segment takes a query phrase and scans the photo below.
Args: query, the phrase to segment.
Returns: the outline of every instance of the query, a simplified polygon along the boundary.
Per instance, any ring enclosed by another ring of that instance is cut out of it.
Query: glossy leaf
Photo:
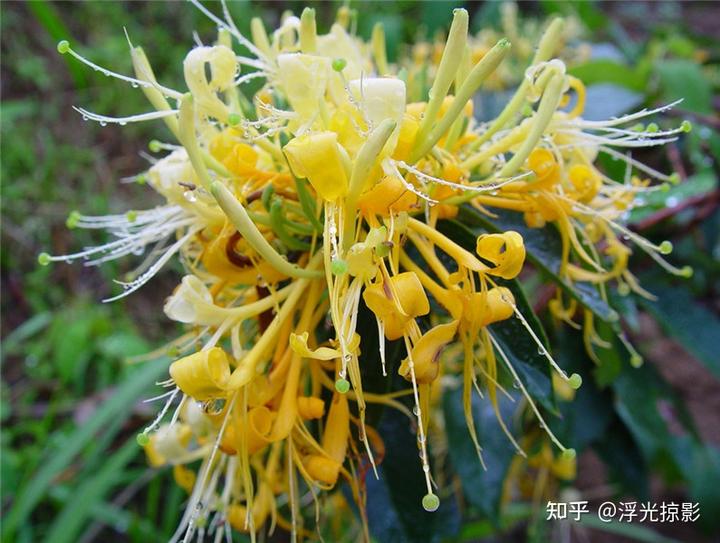
[[[418,451],[417,442],[412,424],[406,416],[392,409],[385,409],[378,429],[385,441],[386,453],[385,458],[379,469],[380,478],[376,480],[370,471],[366,477],[368,497],[366,509],[371,533],[376,540],[401,543],[426,543],[439,542],[456,535],[460,528],[460,514],[454,494],[440,494],[441,503],[439,509],[432,513],[426,512],[420,502],[427,491]]]
[[[516,453],[515,448],[501,428],[492,405],[487,396],[482,399],[473,392],[472,407],[478,440],[483,449],[482,453],[487,469],[482,468],[465,422],[462,387],[454,390],[446,389],[443,396],[443,406],[450,458],[455,471],[462,482],[462,487],[467,500],[495,523],[498,517],[504,481],[511,463]],[[512,431],[512,421],[520,405],[519,401],[513,402],[503,395],[498,395],[499,410],[504,421]]]

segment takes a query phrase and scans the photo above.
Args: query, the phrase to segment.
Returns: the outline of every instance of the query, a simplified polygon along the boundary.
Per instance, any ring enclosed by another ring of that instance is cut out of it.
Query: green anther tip
[[[687,265],[680,269],[680,275],[683,277],[688,278],[692,277],[692,276],[694,272],[693,268]]]
[[[629,295],[631,291],[630,287],[626,284],[622,284],[618,285],[618,294],[621,296],[627,296]]]
[[[51,261],[51,257],[48,253],[44,252],[43,252],[38,255],[38,263],[43,266],[45,266],[49,265]]]
[[[582,384],[582,378],[579,374],[575,373],[574,373],[568,378],[568,383],[572,388],[576,390],[580,388]]]
[[[69,214],[69,215],[66,221],[66,224],[67,228],[72,229],[76,228],[81,216],[79,212],[75,210]]]
[[[424,509],[428,512],[432,512],[436,511],[439,507],[440,503],[438,496],[432,493],[430,493],[425,495],[422,499],[422,505]]]
[[[66,40],[62,40],[58,42],[57,47],[57,51],[61,54],[66,54],[70,49],[70,45],[68,41]]]
[[[630,359],[630,363],[633,367],[637,368],[641,366],[643,363],[643,359],[640,355],[634,354],[633,354]]]
[[[126,217],[129,222],[134,222],[137,218],[137,212],[133,210],[131,210],[126,213]]]
[[[658,131],[659,129],[658,125],[655,123],[651,123],[647,125],[646,131],[649,133],[654,133]]]
[[[347,61],[343,58],[337,58],[332,61],[332,69],[337,72],[341,72],[346,66],[347,65]]]
[[[618,321],[620,317],[618,313],[616,311],[612,310],[608,313],[608,318],[606,319],[610,322],[614,322]]]
[[[140,174],[136,176],[136,182],[141,185],[145,184],[147,181],[147,176],[144,174]]]
[[[331,271],[333,275],[342,275],[348,272],[348,265],[346,261],[341,259],[334,259],[331,263]]]
[[[563,459],[567,460],[571,460],[575,459],[576,455],[576,452],[574,448],[568,448],[564,450],[563,450],[561,455]]]
[[[228,124],[231,126],[236,126],[241,123],[241,118],[240,114],[236,113],[230,113],[228,116]]]
[[[350,387],[350,382],[343,378],[338,378],[335,383],[335,388],[338,392],[342,394],[346,394],[349,391]]]
[[[630,130],[638,132],[644,131],[645,129],[644,125],[641,123],[637,123],[630,128]]]
[[[162,143],[157,140],[153,139],[148,143],[148,147],[151,152],[156,153],[160,152],[161,148],[161,144]]]
[[[149,436],[145,433],[138,433],[136,437],[136,441],[139,446],[143,447],[147,445],[150,441],[150,440]]]
[[[681,124],[680,128],[683,132],[688,133],[692,130],[692,123],[688,120],[684,120]]]
[[[660,251],[663,255],[667,255],[671,253],[673,249],[673,245],[670,241],[666,240],[659,245],[659,249]]]
[[[671,187],[670,183],[662,183],[659,187],[661,192],[667,192],[669,191]]]
[[[676,172],[675,172],[669,176],[669,182],[674,185],[679,183],[680,181],[680,175]]]
[[[502,48],[508,47],[512,44],[511,43],[507,38],[503,38],[497,42],[497,46],[500,47],[504,47]]]

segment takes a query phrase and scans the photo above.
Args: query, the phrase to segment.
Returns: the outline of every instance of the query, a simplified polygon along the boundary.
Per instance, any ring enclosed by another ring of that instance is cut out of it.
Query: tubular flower
[[[152,152],[167,153],[134,180],[147,183],[167,201],[157,208],[98,218],[72,212],[68,226],[110,231],[111,242],[66,256],[40,255],[40,263],[85,259],[88,266],[147,250],[147,256],[111,301],[140,289],[175,255],[182,261],[186,273],[163,307],[167,318],[187,325],[187,333],[171,343],[165,407],[138,438],[152,466],[174,465],[177,484],[189,490],[188,507],[172,541],[186,541],[209,524],[254,534],[276,524],[303,535],[299,488],[330,490],[344,482],[360,508],[364,507],[365,473],[385,455],[381,436],[365,421],[368,402],[399,409],[413,419],[426,491],[421,506],[432,512],[440,506],[431,474],[429,438],[444,432],[430,415],[446,384],[441,375],[461,374],[466,423],[480,455],[471,406],[472,389],[485,389],[498,415],[499,370],[514,378],[544,433],[520,442],[548,447],[538,461],[564,475],[574,470],[573,453],[554,437],[497,338],[494,324],[516,318],[551,366],[560,385],[579,388],[579,375],[568,376],[555,362],[520,311],[515,281],[525,266],[526,247],[517,231],[484,232],[466,244],[443,232],[472,209],[487,218],[502,210],[522,214],[528,227],[557,226],[563,248],[560,274],[564,281],[602,287],[611,281],[647,295],[627,268],[631,241],[672,273],[685,274],[662,259],[671,246],[653,244],[627,229],[621,220],[638,195],[658,188],[635,174],[620,183],[608,178],[593,165],[599,153],[625,160],[629,169],[665,182],[672,180],[616,150],[669,142],[681,131],[631,130],[622,126],[664,109],[641,112],[602,122],[582,120],[583,83],[567,75],[564,61],[554,55],[570,34],[558,19],[547,28],[532,59],[533,46],[510,10],[504,14],[504,33],[514,40],[468,36],[468,13],[456,9],[445,46],[416,45],[401,78],[396,65],[388,64],[381,27],[368,45],[348,30],[348,8],[342,8],[328,35],[317,35],[313,9],[287,18],[270,34],[259,19],[252,20],[252,38],[243,37],[226,11],[224,20],[196,1],[192,2],[220,28],[216,45],[192,48],[183,63],[186,91],[161,86],[141,48],[130,45],[135,77],[124,76],[94,65],[62,42],[58,50],[142,89],[155,111],[117,119],[80,109],[81,115],[105,124],[163,120],[177,142],[150,142]],[[509,80],[505,61],[510,53],[529,65],[515,95],[496,119],[480,125],[473,116],[472,97],[483,85],[499,86]],[[383,373],[396,372],[405,379],[412,412],[391,393],[373,393],[362,388],[371,358],[379,359]],[[557,318],[575,326],[577,303],[558,294],[549,307]],[[589,312],[583,313],[587,349],[602,343]],[[401,364],[386,360],[385,340],[397,340],[404,351]],[[249,99],[239,89],[253,79],[263,79],[264,85]],[[250,58],[234,52],[233,40],[251,53]],[[358,325],[363,315],[378,324],[367,329]],[[570,95],[578,97],[572,111],[563,109]],[[558,465],[549,442],[562,452]],[[523,450],[499,418],[511,442]]]

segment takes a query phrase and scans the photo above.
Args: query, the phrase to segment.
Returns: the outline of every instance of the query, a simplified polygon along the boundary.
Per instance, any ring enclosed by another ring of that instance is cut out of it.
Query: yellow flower
[[[477,254],[494,265],[487,273],[507,279],[511,279],[517,276],[521,270],[525,259],[525,249],[523,239],[521,235],[514,231],[508,231],[501,234],[485,234],[478,237],[476,247]]]
[[[201,351],[189,356],[177,360],[171,364],[169,371],[171,376],[178,387],[186,394],[199,401],[205,401],[226,396],[226,390],[230,377],[230,367],[227,355],[221,348],[213,347],[212,349]]]
[[[416,378],[418,383],[423,384],[431,383],[438,375],[439,371],[439,358],[443,348],[453,340],[458,327],[458,321],[436,326],[427,332],[417,341],[413,347],[410,357],[403,360],[398,371],[406,380],[411,381],[410,366],[411,360],[414,365]]]
[[[381,278],[365,289],[363,293],[363,297],[368,307],[384,324],[386,337],[391,340],[398,339],[403,336],[407,326],[414,318],[427,314],[430,310],[429,302],[424,290],[416,274],[412,272],[405,272],[391,277],[388,282]]]
[[[348,188],[348,179],[341,148],[337,141],[337,135],[333,132],[318,132],[297,137],[293,139],[283,148],[293,173],[298,177],[307,178],[320,197],[326,200],[333,201],[346,195]]]

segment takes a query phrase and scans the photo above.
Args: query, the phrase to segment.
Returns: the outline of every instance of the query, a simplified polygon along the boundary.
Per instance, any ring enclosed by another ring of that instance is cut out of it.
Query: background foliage
[[[85,122],[70,107],[79,104],[112,116],[147,110],[143,95],[55,53],[56,41],[68,37],[81,53],[119,72],[131,72],[124,27],[133,41],[144,46],[161,80],[181,88],[180,64],[196,31],[203,40],[212,40],[213,26],[189,5],[166,2],[2,3],[2,495],[3,541],[166,541],[176,524],[184,497],[167,472],[153,473],[135,444],[134,432],[155,410],[140,400],[151,395],[151,384],[165,372],[166,360],[130,367],[124,359],[160,347],[175,331],[158,313],[174,284],[171,269],[130,299],[108,305],[98,303],[130,263],[112,263],[101,268],[75,266],[37,267],[36,256],[42,249],[64,254],[98,238],[65,228],[64,220],[73,208],[94,215],[154,205],[149,189],[121,181],[143,168],[145,141],[167,137],[159,123],[105,128]],[[720,223],[718,178],[720,154],[718,43],[712,36],[719,7],[708,3],[575,3],[546,1],[521,8],[522,16],[541,17],[557,12],[579,16],[588,41],[598,44],[590,61],[571,70],[591,86],[590,106],[612,116],[632,107],[653,106],[683,97],[685,102],[658,123],[668,126],[688,117],[696,129],[677,143],[636,157],[661,169],[680,173],[683,182],[666,193],[655,193],[645,209],[633,212],[628,222],[652,240],[671,239],[676,247],[672,260],[695,268],[692,280],[673,281],[639,256],[632,264],[647,288],[661,297],[657,303],[620,295],[623,325],[647,361],[641,369],[630,368],[628,352],[618,342],[599,352],[604,365],[597,367],[588,359],[578,335],[541,322],[564,366],[583,375],[585,384],[572,404],[554,401],[545,376],[532,366],[532,354],[512,347],[526,378],[537,380],[536,397],[563,417],[552,417],[552,428],[581,453],[577,481],[561,490],[599,499],[700,501],[702,518],[695,526],[654,526],[670,539],[699,541],[712,538],[720,511],[720,317]],[[501,507],[501,486],[513,453],[485,402],[474,406],[489,469],[480,471],[462,421],[460,396],[449,392],[442,403],[449,440],[447,466],[464,480],[465,494],[450,496],[436,515],[413,512],[415,478],[402,466],[416,461],[410,433],[387,411],[378,424],[388,447],[381,482],[369,481],[368,513],[378,541],[476,541],[494,537],[547,541],[553,527],[544,522],[544,510],[521,498]],[[367,36],[376,20],[384,21],[391,60],[404,43],[447,27],[453,6],[466,4],[475,30],[499,24],[499,4],[460,2],[359,2],[358,32]],[[525,239],[534,271],[522,277],[522,287],[540,316],[555,286],[556,253],[549,232],[528,231]],[[304,4],[238,2],[231,7],[243,32],[254,14],[274,25],[284,9],[300,10]],[[608,529],[639,540],[660,541],[647,527],[599,526],[573,525],[598,541],[619,541]],[[444,224],[460,240],[466,227],[477,232],[505,226],[518,219],[503,216],[497,221],[465,216],[461,224]],[[313,2],[323,30],[332,19],[336,4]],[[572,292],[599,314],[607,309],[587,292]],[[608,160],[603,167],[616,172],[622,165]],[[514,407],[509,402],[501,407],[511,418]]]

